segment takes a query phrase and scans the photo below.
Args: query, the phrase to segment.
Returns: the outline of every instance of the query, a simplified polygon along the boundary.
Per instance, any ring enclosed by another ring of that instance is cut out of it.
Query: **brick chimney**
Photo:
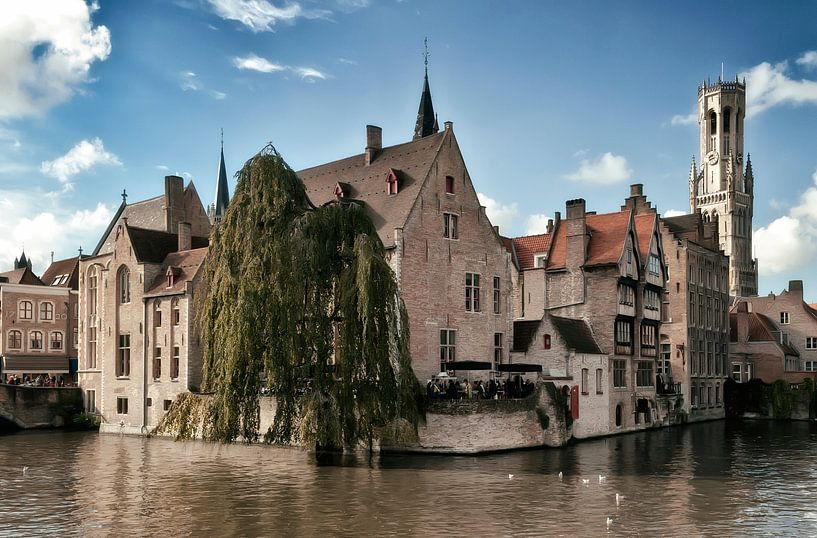
[[[566,238],[567,242],[566,249],[566,266],[568,270],[577,269],[583,266],[585,262],[587,242],[585,200],[580,198],[567,201],[565,214]]]
[[[163,208],[165,212],[166,230],[169,233],[177,233],[178,223],[184,219],[184,191],[183,180],[180,176],[170,175],[165,177],[165,204]]]
[[[382,128],[372,125],[366,125],[366,137],[365,160],[366,167],[374,161],[378,154],[382,149]]]
[[[553,232],[554,224],[554,220],[552,219],[548,219],[547,223],[546,232],[548,234],[552,234]]]
[[[655,212],[655,208],[652,208],[651,202],[647,201],[647,197],[643,193],[643,184],[632,184],[630,187],[630,196],[626,198],[623,206],[621,206],[621,210],[624,211],[628,209],[632,211],[636,214],[641,214],[649,212]]]
[[[180,222],[178,225],[178,251],[184,251],[192,249],[192,239],[191,224],[188,222]]]
[[[737,304],[736,312],[737,322],[737,343],[744,343],[748,342],[749,320],[750,313],[749,309],[749,305],[747,301],[742,301]]]
[[[798,295],[802,301],[803,293],[803,280],[790,280],[788,285],[788,289],[789,293],[795,294],[797,297]]]

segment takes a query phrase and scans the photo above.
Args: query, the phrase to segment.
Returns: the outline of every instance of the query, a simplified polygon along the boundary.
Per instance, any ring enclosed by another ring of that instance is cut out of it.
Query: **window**
[[[173,299],[172,306],[172,318],[174,327],[180,325],[180,309],[178,299]]]
[[[798,360],[796,356],[787,355],[785,358],[785,371],[795,371],[799,370],[798,365]]]
[[[714,402],[712,395],[713,388],[710,384],[710,386],[707,386],[707,402],[706,400],[707,405],[711,406]]]
[[[690,390],[691,406],[693,407],[697,407],[699,401],[698,396],[698,388],[697,386],[694,382],[691,386]]]
[[[654,386],[653,365],[653,361],[637,361],[636,384],[639,387],[650,387]]]
[[[88,349],[87,347],[88,354],[87,367],[92,369],[97,367],[97,331],[96,326],[89,324],[88,329]]]
[[[741,364],[737,363],[733,363],[732,366],[732,379],[737,382],[741,382]]]
[[[652,324],[642,323],[641,328],[641,352],[642,356],[656,357],[657,326]]]
[[[806,340],[805,345],[805,349],[814,350],[812,349],[817,349],[817,337],[807,337]]]
[[[633,354],[632,346],[633,324],[632,320],[617,320],[615,323],[615,354]]]
[[[95,401],[95,390],[91,389],[86,391],[85,400],[85,408],[86,412],[91,413],[96,413],[97,411]]]
[[[707,327],[712,327],[712,298],[710,297],[706,297],[706,323]]]
[[[632,250],[629,248],[627,248],[626,251],[626,260],[628,264],[632,263]]]
[[[171,370],[170,375],[171,379],[178,379],[179,375],[180,363],[180,349],[178,346],[174,346],[173,351],[173,355],[171,359]]]
[[[97,303],[98,277],[96,267],[92,267],[89,272],[88,277],[88,296],[87,294],[88,311],[91,316],[95,315],[97,310]]]
[[[130,373],[130,334],[120,334],[119,336],[118,357],[117,355],[116,373],[117,377],[128,377]]]
[[[817,361],[805,361],[805,370],[808,371],[817,371]]]
[[[172,402],[172,400],[166,400],[168,399],[164,400],[163,401],[163,409],[164,411],[168,411],[170,409]]]
[[[503,363],[503,333],[494,333],[494,366],[498,365]]]
[[[454,178],[451,176],[446,176],[445,181],[445,192],[448,194],[453,194],[455,193],[454,188]]]
[[[537,268],[543,268],[546,266],[547,256],[546,254],[539,254],[534,256],[534,266]]]
[[[157,380],[161,378],[161,347],[156,347],[154,351],[153,368],[153,379]]]
[[[546,334],[544,335],[543,336],[543,349],[547,350],[551,348],[551,336],[550,334]]]
[[[584,396],[589,394],[589,389],[588,385],[589,381],[589,371],[586,367],[581,370],[581,392]]]
[[[789,324],[790,322],[789,313],[787,312],[780,312],[780,323],[783,324]]]
[[[128,398],[118,397],[117,400],[117,413],[120,414],[127,414],[128,412]]]
[[[661,266],[660,259],[655,254],[650,254],[648,264],[648,270],[650,274],[655,276],[659,276],[661,272]]]
[[[466,273],[465,278],[465,309],[469,312],[480,312],[480,275],[475,273]]]
[[[619,284],[619,304],[629,306],[633,306],[635,293],[634,289],[630,286],[622,284]]]
[[[618,404],[615,409],[615,425],[619,428],[622,424],[622,411],[621,406],[622,405]]]
[[[122,267],[119,273],[118,278],[119,304],[125,304],[130,303],[131,299],[130,273],[127,267]]]
[[[497,314],[501,314],[501,298],[500,281],[500,277],[495,276],[493,279],[493,313]]]
[[[79,348],[78,347],[78,328],[74,326],[73,330],[72,341],[72,347],[75,349]]]
[[[448,213],[443,213],[444,221],[444,232],[443,237],[450,239],[458,239],[458,216],[454,214]]]
[[[32,320],[33,316],[33,305],[31,301],[24,300],[19,303],[19,318],[22,320]]]
[[[695,298],[696,296],[694,292],[690,292],[689,316],[689,323],[693,326],[695,323]]]
[[[660,297],[658,292],[654,290],[648,289],[644,289],[644,306],[645,310],[658,311],[660,307]]]
[[[658,364],[658,371],[664,378],[665,382],[669,382],[669,378],[671,377],[671,344],[662,342],[660,345],[660,360]]]
[[[398,194],[398,183],[396,175],[390,171],[387,177],[387,190],[389,196]]]
[[[51,333],[50,338],[50,350],[63,350],[63,332],[56,331]]]
[[[715,403],[719,405],[721,402],[720,385],[718,382],[715,387]]]
[[[49,302],[41,302],[40,305],[40,314],[39,312],[40,321],[54,321],[54,307],[53,303]]]
[[[604,390],[603,383],[603,370],[599,368],[600,369],[596,369],[595,384],[595,388],[596,394],[603,394]]]
[[[38,331],[31,331],[29,335],[30,337],[30,346],[29,346],[31,350],[41,350],[43,347],[43,337],[42,332]]]
[[[22,348],[22,332],[18,330],[10,330],[9,333],[9,348],[18,350]]]
[[[155,327],[161,327],[162,323],[162,318],[161,303],[157,301],[155,306],[154,315],[154,321]]]
[[[707,342],[706,369],[706,374],[710,376],[714,375],[714,364],[713,360],[714,344],[713,342]]]
[[[615,388],[627,388],[626,375],[626,360],[617,359],[613,361],[613,384]]]
[[[445,364],[456,360],[456,331],[452,329],[440,329],[440,352],[441,372],[446,370]]]

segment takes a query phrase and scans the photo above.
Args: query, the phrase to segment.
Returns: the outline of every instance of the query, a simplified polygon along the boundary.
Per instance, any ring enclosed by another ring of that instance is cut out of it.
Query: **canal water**
[[[377,458],[346,458],[329,465],[316,465],[314,456],[299,450],[263,446],[223,445],[67,432],[27,432],[0,436],[0,536],[54,535],[309,536],[450,535],[475,536],[726,535],[817,535],[817,426],[808,423],[736,422],[720,421],[583,442],[563,449],[547,449],[474,457],[388,455]]]

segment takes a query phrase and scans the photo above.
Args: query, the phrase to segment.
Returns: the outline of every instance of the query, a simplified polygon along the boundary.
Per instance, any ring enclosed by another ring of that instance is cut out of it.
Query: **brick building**
[[[210,223],[192,182],[185,188],[181,177],[166,176],[164,195],[128,205],[125,198],[93,254],[80,262],[80,357],[79,382],[84,391],[86,409],[102,416],[101,432],[143,433],[156,424],[175,396],[182,392],[197,388],[201,381],[201,353],[194,325],[193,299],[198,281],[200,267],[206,253]]]
[[[65,383],[73,382],[76,368],[78,333],[77,335],[78,314],[77,310],[79,257],[52,262],[41,279],[32,272],[30,262],[23,253],[15,263],[15,270],[0,273],[0,308],[2,315],[0,322],[0,353],[2,357],[2,373],[4,380],[10,375],[37,377],[41,374],[62,378]]]
[[[643,428],[668,415],[662,401],[663,395],[656,394],[656,361],[661,320],[660,307],[666,276],[663,247],[656,213],[639,214],[627,205],[618,212],[600,215],[586,211],[584,199],[567,201],[564,220],[558,214],[548,234],[513,239],[511,246],[520,270],[515,310],[522,318],[515,323],[514,360],[539,363],[551,373],[563,373],[573,377],[572,384],[579,389],[577,428],[585,408],[590,415],[581,434],[589,436]]]
[[[319,205],[341,198],[359,203],[371,218],[386,249],[388,261],[395,273],[409,315],[411,353],[415,374],[422,381],[448,368],[446,364],[460,359],[502,363],[507,360],[512,328],[511,300],[513,263],[498,234],[489,221],[478,199],[455,136],[452,122],[446,122],[442,132],[438,132],[426,73],[413,141],[383,148],[381,128],[367,125],[364,153],[297,172],[313,204]]]

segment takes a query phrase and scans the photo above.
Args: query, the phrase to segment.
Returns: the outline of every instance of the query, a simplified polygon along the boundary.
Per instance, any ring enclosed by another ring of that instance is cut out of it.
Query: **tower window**
[[[726,134],[730,133],[731,113],[731,109],[728,107],[723,110],[723,132]]]
[[[710,134],[714,136],[717,132],[717,115],[714,111],[710,111]]]

